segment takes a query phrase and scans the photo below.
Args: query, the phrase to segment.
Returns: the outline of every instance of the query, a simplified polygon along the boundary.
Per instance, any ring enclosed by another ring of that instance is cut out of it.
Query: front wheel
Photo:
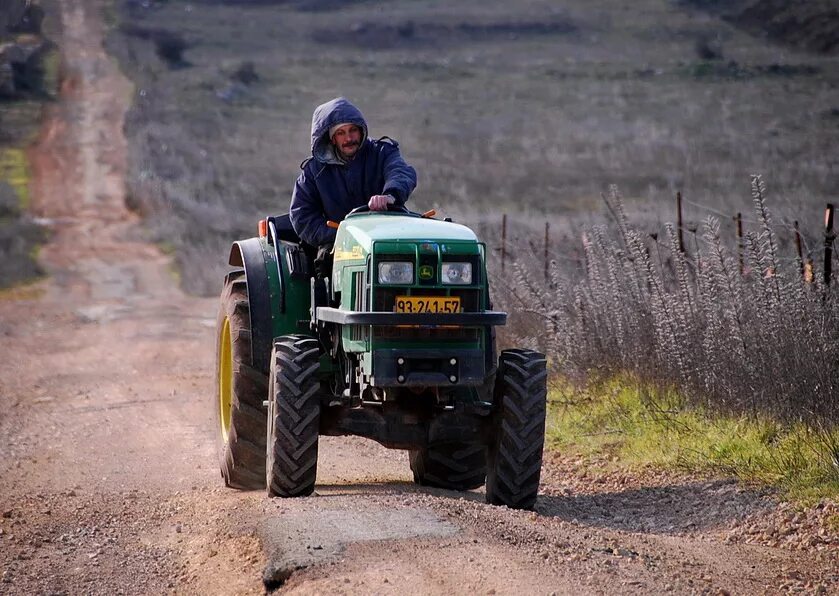
[[[277,338],[274,343],[271,360],[266,458],[266,483],[269,496],[294,497],[310,495],[314,489],[317,467],[320,408],[320,385],[317,377],[320,352],[317,340],[304,336],[289,335]]]
[[[545,431],[547,380],[546,361],[544,355],[534,351],[517,349],[503,351],[500,356],[495,388],[496,418],[496,427],[488,450],[486,498],[487,503],[518,509],[532,509],[536,501],[540,479]]]

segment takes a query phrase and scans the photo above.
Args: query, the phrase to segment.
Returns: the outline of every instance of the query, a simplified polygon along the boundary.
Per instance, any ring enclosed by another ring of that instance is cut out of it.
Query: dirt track
[[[96,2],[62,1],[66,77],[62,102],[56,106],[32,155],[35,164],[33,196],[36,215],[50,221],[50,242],[41,253],[48,280],[3,294],[0,304],[0,563],[3,594],[261,593],[264,576],[290,593],[662,593],[761,593],[801,587],[813,592],[837,590],[837,548],[809,542],[799,550],[743,544],[744,529],[776,506],[772,501],[728,481],[703,481],[666,475],[594,474],[579,463],[554,454],[547,458],[537,512],[515,512],[483,505],[481,491],[465,494],[419,489],[411,485],[406,456],[360,440],[323,440],[316,497],[298,500],[269,500],[261,493],[238,493],[222,488],[216,465],[211,415],[214,302],[180,294],[167,257],[140,239],[139,220],[125,209],[123,191],[125,148],[121,133],[122,116],[133,91],[101,49],[102,29]]]

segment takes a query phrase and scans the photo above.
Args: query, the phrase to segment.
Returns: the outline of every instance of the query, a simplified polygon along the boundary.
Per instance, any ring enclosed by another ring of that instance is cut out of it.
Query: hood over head
[[[314,158],[324,163],[343,164],[342,160],[337,156],[328,133],[332,127],[339,124],[348,123],[354,124],[360,127],[362,131],[361,145],[366,141],[368,135],[366,122],[360,110],[343,97],[339,97],[318,106],[314,111],[312,119],[311,138],[312,154]]]

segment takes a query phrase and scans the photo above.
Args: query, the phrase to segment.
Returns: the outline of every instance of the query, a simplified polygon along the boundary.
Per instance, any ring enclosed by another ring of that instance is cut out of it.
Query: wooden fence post
[[[677,201],[677,227],[678,249],[681,253],[685,252],[684,244],[683,231],[683,221],[682,198],[681,192],[677,191],[676,199]]]
[[[735,216],[736,228],[736,232],[738,256],[739,267],[741,276],[745,273],[744,252],[742,215],[739,211]]]
[[[547,284],[549,277],[549,247],[550,239],[549,234],[550,226],[549,222],[545,221],[544,244],[544,275],[545,281]]]
[[[506,252],[507,221],[507,215],[505,212],[502,216],[501,244],[501,263],[502,273],[505,270]]]
[[[802,240],[799,227],[799,222],[794,220],[795,242],[796,248],[799,264],[800,273],[803,280],[805,277],[805,267],[803,255]]]
[[[698,228],[697,224],[692,226],[688,226],[688,231],[692,234],[694,245],[695,262],[696,272],[700,272],[702,268],[701,257],[701,252],[699,244],[697,234]]]
[[[832,272],[832,262],[833,242],[836,236],[834,232],[834,205],[828,202],[825,212],[824,261],[824,273],[825,299],[829,294]]]

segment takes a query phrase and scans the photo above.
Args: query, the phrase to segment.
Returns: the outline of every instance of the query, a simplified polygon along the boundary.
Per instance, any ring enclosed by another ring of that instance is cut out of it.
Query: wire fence
[[[795,254],[790,256],[777,255],[778,262],[798,264],[800,273],[805,282],[810,283],[815,279],[817,261],[821,266],[824,286],[829,288],[833,280],[833,261],[836,256],[835,246],[835,205],[829,202],[824,209],[824,227],[810,237],[821,237],[820,248],[811,247],[801,229],[798,220],[783,222],[775,227],[788,236],[786,243],[795,247]],[[544,221],[544,232],[540,241],[531,233],[525,245],[510,236],[508,214],[502,213],[497,224],[499,243],[489,246],[499,259],[501,272],[506,271],[508,263],[514,260],[523,247],[531,258],[535,256],[541,257],[543,278],[548,281],[551,262],[563,262],[583,268],[584,262],[581,239],[569,248],[568,242],[562,242],[562,250],[557,249],[557,239],[552,236],[551,221]],[[726,213],[707,205],[684,198],[681,192],[676,193],[674,212],[680,252],[684,254],[688,261],[700,266],[692,257],[698,250],[699,242],[698,237],[699,225],[685,224],[683,204],[687,204],[704,212],[734,223],[734,237],[730,239],[737,248],[738,262],[741,274],[750,272],[746,263],[744,239],[750,227],[757,230],[760,224],[758,219],[744,216],[742,212]],[[657,246],[662,246],[661,230],[648,232],[647,237]],[[685,234],[689,235],[690,241],[685,242]],[[617,214],[611,213],[617,220]]]

